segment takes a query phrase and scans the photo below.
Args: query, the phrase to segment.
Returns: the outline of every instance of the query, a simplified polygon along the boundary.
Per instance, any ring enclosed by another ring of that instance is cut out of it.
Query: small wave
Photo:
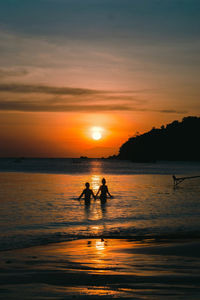
[[[200,231],[186,231],[188,232],[172,231],[171,232],[165,231],[161,232],[157,231],[157,232],[151,228],[143,228],[137,229],[133,228],[125,229],[119,228],[121,229],[115,229],[109,232],[105,230],[100,233],[94,234],[86,231],[81,233],[75,234],[71,234],[62,232],[37,234],[37,235],[32,234],[22,235],[24,234],[12,235],[0,238],[0,251],[4,251],[11,250],[20,249],[37,246],[47,245],[53,243],[57,243],[64,242],[81,239],[107,238],[108,239],[129,239],[137,241],[146,240],[156,240],[162,241],[169,240],[173,241],[199,239],[200,237]]]

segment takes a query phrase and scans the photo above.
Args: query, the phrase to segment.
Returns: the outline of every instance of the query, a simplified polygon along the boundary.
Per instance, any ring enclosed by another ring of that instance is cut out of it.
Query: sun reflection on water
[[[97,296],[98,298],[101,296],[113,297],[112,298],[117,296],[119,297],[128,295],[127,294],[125,289],[122,290],[122,289],[115,290],[117,289],[113,289],[107,286],[99,286],[101,287],[92,286],[84,287],[86,286],[82,286],[80,287],[71,287],[65,288],[65,292],[68,294],[72,295],[76,295],[75,298],[77,295],[84,296]]]
[[[91,229],[94,235],[99,235],[97,234],[101,233],[102,229],[102,226],[98,225],[95,226],[94,224],[92,227],[91,225]]]
[[[137,254],[129,250],[135,248],[140,247],[140,243],[126,240],[118,239],[108,239],[101,238],[97,239],[91,239],[74,241],[66,243],[60,244],[57,249],[54,249],[60,257],[68,257],[73,264],[76,263],[79,270],[84,272],[87,270],[87,274],[99,274],[112,275],[119,274],[123,275],[126,274],[133,275],[137,273]],[[145,273],[146,271],[140,269],[139,272]],[[145,243],[143,243],[142,247],[145,247]]]
[[[94,192],[96,193],[100,185],[101,180],[101,176],[99,175],[92,175],[91,178],[91,186]]]
[[[93,174],[101,174],[102,172],[102,162],[99,160],[92,160],[90,163],[90,173]]]
[[[102,240],[96,240],[95,242],[95,246],[98,253],[104,251],[106,246],[106,241],[105,243],[104,239],[100,239]]]

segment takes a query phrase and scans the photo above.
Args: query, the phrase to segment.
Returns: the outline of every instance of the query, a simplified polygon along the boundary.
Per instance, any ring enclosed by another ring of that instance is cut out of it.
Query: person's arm
[[[95,197],[97,197],[100,191],[101,187],[100,186],[97,192]]]
[[[96,199],[96,195],[95,197],[94,193],[92,189],[92,195],[94,199],[95,201]]]
[[[78,198],[79,201],[82,197],[84,193],[84,190]]]
[[[108,189],[108,186],[107,188],[107,193],[110,197],[111,199],[113,197],[110,193]]]

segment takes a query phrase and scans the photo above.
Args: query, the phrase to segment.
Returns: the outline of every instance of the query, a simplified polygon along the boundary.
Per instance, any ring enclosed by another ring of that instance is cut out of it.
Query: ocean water
[[[200,236],[200,178],[186,180],[174,188],[171,174],[175,174],[179,177],[200,175],[200,163],[166,162],[161,162],[153,164],[137,164],[126,162],[89,159],[91,160],[71,159],[24,159],[20,160],[10,159],[0,159],[0,250],[13,249],[83,238],[101,237],[132,238],[138,239],[145,238],[194,238]],[[91,201],[90,207],[84,205],[84,200],[78,201],[77,199],[84,187],[84,182],[89,181],[93,190],[97,191],[103,177],[105,176],[110,192],[115,197],[108,200],[106,204],[102,206],[99,199]]]

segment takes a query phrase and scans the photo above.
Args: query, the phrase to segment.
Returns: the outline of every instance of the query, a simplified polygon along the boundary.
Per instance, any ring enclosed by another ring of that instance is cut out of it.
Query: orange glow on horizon
[[[134,113],[134,119],[132,113],[115,113],[114,115],[110,113],[100,114],[95,113],[91,114],[71,113],[22,113],[12,112],[8,113],[4,112],[0,114],[2,122],[0,126],[1,132],[1,142],[0,156],[22,157],[79,157],[83,155],[90,157],[106,157],[112,155],[117,154],[121,145],[137,132],[142,133],[152,128],[152,124],[158,127],[165,123],[154,114],[152,113],[145,117],[145,127],[142,113]],[[95,139],[91,136],[95,131],[101,133],[101,139]],[[174,119],[169,119],[169,122]]]

